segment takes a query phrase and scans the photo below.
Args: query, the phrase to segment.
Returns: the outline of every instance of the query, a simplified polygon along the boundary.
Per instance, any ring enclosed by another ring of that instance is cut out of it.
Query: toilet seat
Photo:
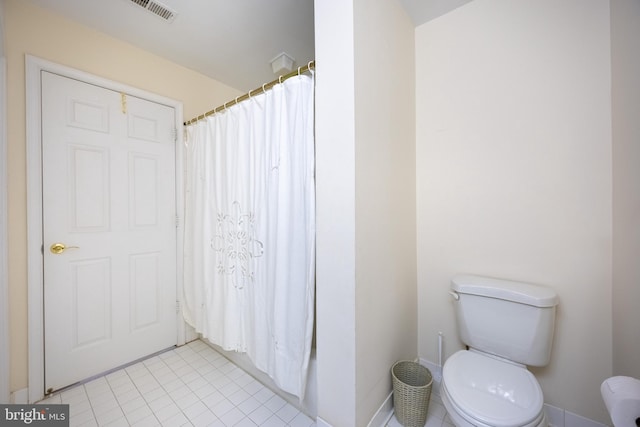
[[[541,388],[532,373],[524,367],[475,351],[462,350],[451,356],[446,362],[443,368],[443,400],[449,411],[453,410],[471,425],[498,427],[518,427],[546,425],[543,407],[543,396]]]

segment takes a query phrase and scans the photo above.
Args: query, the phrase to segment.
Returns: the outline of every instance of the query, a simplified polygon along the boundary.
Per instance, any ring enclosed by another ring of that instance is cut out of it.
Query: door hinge
[[[178,132],[176,128],[173,128],[173,135],[174,143],[177,143],[177,137]]]
[[[176,313],[180,313],[180,307],[181,309],[180,302],[179,300],[176,300]]]
[[[180,225],[180,217],[177,215],[176,214],[175,221],[175,225],[176,229],[179,229]]]
[[[127,112],[127,100],[126,95],[125,93],[121,93],[121,109],[123,114],[126,114]]]

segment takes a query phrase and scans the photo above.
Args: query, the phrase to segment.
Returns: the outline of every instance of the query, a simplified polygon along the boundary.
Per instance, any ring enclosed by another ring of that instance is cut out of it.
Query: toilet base
[[[448,415],[451,420],[456,427],[495,427],[481,422],[477,420],[473,420],[473,423],[469,420],[463,417],[456,409],[450,398],[443,379],[441,386],[441,399],[444,405]],[[512,426],[515,427],[547,427],[549,426],[544,409],[543,409],[542,413],[531,423],[521,426]]]

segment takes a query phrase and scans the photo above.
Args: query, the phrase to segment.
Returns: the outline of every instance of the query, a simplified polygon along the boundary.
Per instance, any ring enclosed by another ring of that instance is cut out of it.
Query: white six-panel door
[[[43,71],[42,76],[42,141],[45,356],[45,390],[53,391],[176,344],[177,340],[176,309],[176,204],[175,173],[175,110],[170,107]]]

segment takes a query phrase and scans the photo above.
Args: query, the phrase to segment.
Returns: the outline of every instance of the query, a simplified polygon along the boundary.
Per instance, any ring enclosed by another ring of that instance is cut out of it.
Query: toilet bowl
[[[468,349],[458,351],[449,357],[443,367],[441,390],[442,401],[453,423],[458,427],[547,427],[542,390],[534,375],[527,370],[527,366],[544,366],[549,362],[553,336],[557,295],[551,289],[524,283],[470,275],[459,275],[452,279],[450,292],[453,298],[459,336]]]
[[[450,356],[443,368],[443,380],[441,386],[441,397],[449,416],[458,427],[547,427],[547,421],[543,406],[543,396],[541,388],[532,373],[523,366],[472,350],[462,350]]]

